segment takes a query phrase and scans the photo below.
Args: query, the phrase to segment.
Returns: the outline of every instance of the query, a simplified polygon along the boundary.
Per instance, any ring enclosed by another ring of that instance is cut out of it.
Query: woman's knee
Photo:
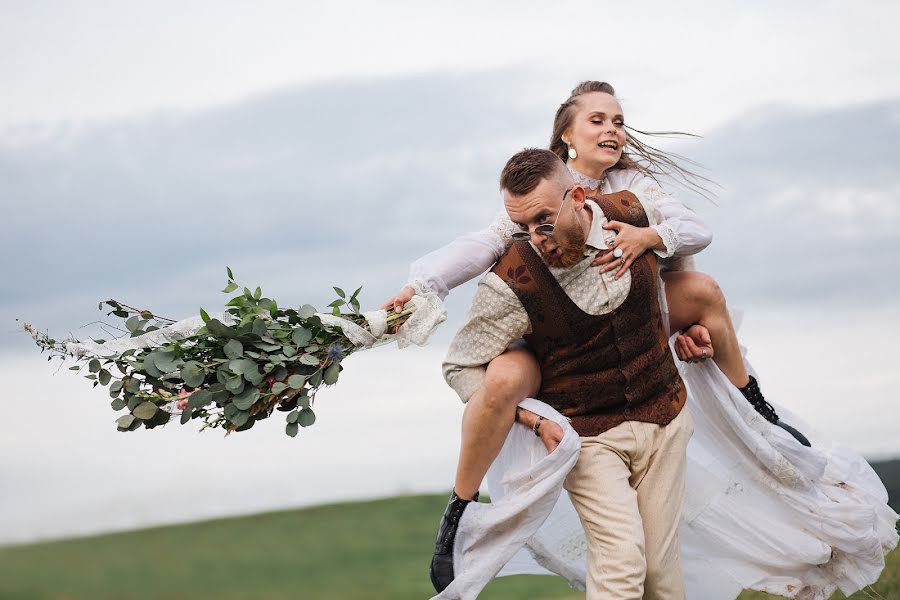
[[[696,272],[687,272],[680,283],[679,289],[679,293],[684,294],[694,303],[705,306],[725,305],[725,297],[720,287],[714,278],[704,273]]]
[[[521,349],[507,351],[492,360],[488,365],[483,386],[488,397],[501,401],[507,400],[511,402],[517,403],[526,397],[533,396],[540,387],[540,369],[536,359],[529,351]]]

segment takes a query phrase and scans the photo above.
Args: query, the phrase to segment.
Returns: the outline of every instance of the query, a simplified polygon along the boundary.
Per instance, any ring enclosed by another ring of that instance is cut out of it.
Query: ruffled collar
[[[576,184],[588,189],[596,190],[599,192],[603,192],[603,186],[606,182],[607,178],[605,174],[601,179],[595,179],[587,176],[581,173],[568,164],[566,165],[572,176]]]

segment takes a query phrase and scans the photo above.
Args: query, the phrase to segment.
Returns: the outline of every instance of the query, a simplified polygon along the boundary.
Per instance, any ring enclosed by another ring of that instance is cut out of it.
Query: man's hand
[[[702,362],[714,356],[714,351],[712,346],[709,332],[706,328],[699,324],[694,324],[677,336],[674,345],[676,353],[681,360],[689,363]]]
[[[379,307],[379,310],[392,308],[398,313],[402,311],[404,305],[411,300],[415,294],[415,290],[408,286],[401,289],[400,292]]]
[[[610,242],[609,251],[604,251],[592,262],[592,266],[601,266],[601,273],[618,269],[615,275],[616,280],[620,277],[630,268],[631,264],[647,250],[662,245],[662,240],[653,228],[647,227],[636,227],[629,224],[617,221],[611,221],[603,225],[604,229],[616,231],[616,238]],[[619,253],[619,257],[614,256]]]

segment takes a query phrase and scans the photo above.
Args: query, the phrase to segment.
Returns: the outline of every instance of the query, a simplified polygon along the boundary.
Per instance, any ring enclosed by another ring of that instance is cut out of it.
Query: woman
[[[692,255],[709,245],[712,236],[699,217],[661,189],[654,176],[671,169],[690,180],[692,176],[663,153],[643,144],[626,131],[624,117],[611,84],[589,80],[577,86],[556,113],[550,147],[569,167],[577,184],[585,188],[589,196],[629,189],[641,199],[652,225],[647,229],[612,221],[606,228],[616,230],[615,246],[593,263],[618,279],[644,251],[654,251],[662,260],[660,305],[667,314],[670,331],[683,331],[673,346],[680,359],[694,362],[712,358],[721,370],[767,420],[787,428],[804,443],[808,443],[799,433],[780,422],[778,416],[764,398],[745,368],[724,297],[712,277],[692,271]],[[513,348],[489,363],[487,385],[498,384],[489,395],[504,401],[485,407],[477,399],[466,406],[460,454],[454,489],[460,499],[472,500],[516,415],[528,426],[534,416],[515,412],[515,406],[541,385],[538,364],[527,350]],[[414,262],[411,269],[410,282],[399,294],[381,306],[398,309],[416,293],[434,291],[444,298],[450,289],[485,271],[504,253],[517,229],[502,210],[488,229],[462,237]],[[507,431],[479,430],[478,422],[506,422]],[[550,450],[561,433],[550,425],[544,433]]]
[[[848,593],[877,579],[883,565],[883,554],[898,543],[893,524],[897,516],[887,506],[883,487],[862,459],[813,435],[814,447],[809,449],[774,431],[769,423],[778,420],[773,408],[762,400],[736,343],[721,343],[735,335],[716,283],[706,276],[686,270],[682,259],[709,244],[709,234],[699,220],[660,189],[651,175],[674,165],[666,156],[640,144],[628,134],[611,85],[587,81],[576,88],[557,113],[550,148],[568,163],[578,184],[597,194],[628,189],[640,197],[653,226],[642,230],[615,222],[607,226],[617,232],[615,247],[596,260],[598,267],[619,277],[641,253],[650,250],[669,260],[661,304],[668,303],[670,330],[691,329],[675,341],[675,351],[682,360],[705,359],[715,347],[715,365],[679,366],[691,392],[692,413],[698,416],[695,437],[689,450],[688,483],[682,542],[689,597],[726,597],[747,586],[795,597],[824,598],[838,586]],[[398,308],[417,290],[442,294],[486,269],[502,254],[515,227],[502,217],[489,230],[466,236],[414,263],[410,285],[388,303]],[[577,585],[583,571],[576,566],[584,559],[578,520],[563,494],[554,510],[553,528],[542,527],[526,544],[530,550],[507,564],[506,572],[547,572],[539,565],[548,565]],[[521,349],[511,349],[488,365],[488,381],[492,371],[510,387],[506,417],[511,428],[516,404],[539,387],[539,374],[533,357]],[[463,500],[474,497],[481,479],[501,448],[482,445],[473,461],[461,452],[456,491]],[[500,462],[509,468],[518,457],[534,456],[533,452],[510,452],[508,448],[523,448],[537,440],[518,427],[508,436]],[[562,439],[562,427],[550,419],[541,430],[543,444],[550,450]],[[632,152],[649,161],[650,167],[641,166],[632,157]]]

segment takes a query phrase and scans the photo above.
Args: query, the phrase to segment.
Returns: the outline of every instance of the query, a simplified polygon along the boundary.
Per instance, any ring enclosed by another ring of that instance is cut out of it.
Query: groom
[[[611,233],[601,227],[609,219],[645,228],[649,222],[638,199],[628,191],[588,200],[558,157],[548,150],[526,149],[510,158],[500,177],[507,213],[529,241],[517,241],[480,283],[467,321],[454,338],[444,366],[446,380],[465,401],[482,385],[486,364],[522,336],[537,356],[543,377],[536,397],[564,414],[581,437],[581,453],[565,485],[584,526],[588,545],[587,599],[684,599],[678,528],[683,503],[686,448],[694,426],[685,405],[686,392],[672,357],[660,312],[655,254],[647,252],[635,260],[627,274],[617,280],[590,266],[597,252],[606,249]],[[431,578],[440,591],[452,580],[452,544],[458,521],[467,502],[454,497],[441,524]],[[521,418],[540,436],[556,425],[528,413]]]

